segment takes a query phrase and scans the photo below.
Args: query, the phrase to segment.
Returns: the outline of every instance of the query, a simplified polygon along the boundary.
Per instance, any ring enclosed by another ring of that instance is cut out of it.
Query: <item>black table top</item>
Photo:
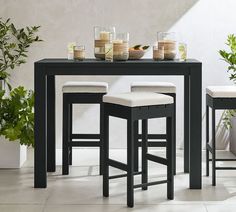
[[[111,62],[102,60],[98,60],[94,58],[89,58],[82,61],[73,60],[69,60],[65,58],[46,58],[36,62],[36,63],[49,64],[78,64],[76,63],[83,64],[107,64],[105,63],[112,64],[118,64],[122,63],[129,64],[159,64],[189,64],[187,65],[194,64],[201,64],[201,62],[195,59],[187,59],[186,61],[172,60],[156,61],[152,59],[145,59],[135,60],[119,61],[115,61]]]

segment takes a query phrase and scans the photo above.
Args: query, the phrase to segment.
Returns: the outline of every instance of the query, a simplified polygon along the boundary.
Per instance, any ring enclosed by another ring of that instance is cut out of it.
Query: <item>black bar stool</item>
[[[216,170],[231,170],[236,169],[236,167],[216,167],[216,161],[236,161],[236,159],[216,159],[216,148],[215,141],[216,143],[215,134],[215,111],[225,109],[223,110],[232,109],[236,109],[236,86],[209,86],[206,90],[206,144],[206,175],[209,176],[209,161],[212,161],[212,185],[215,186],[216,184]],[[209,107],[213,108],[212,109],[212,143],[210,146],[209,139]],[[209,159],[209,151],[212,155],[212,159]]]
[[[173,139],[174,117],[174,111],[173,98],[166,95],[149,92],[131,92],[127,93],[112,95],[106,95],[103,97],[104,107],[104,152],[103,187],[103,197],[109,197],[109,179],[124,177],[127,177],[127,203],[128,207],[133,207],[134,203],[134,189],[140,187],[144,190],[147,190],[148,186],[164,183],[167,183],[167,195],[168,199],[173,199],[174,195],[173,159],[172,161],[173,151]],[[115,160],[109,159],[109,116],[121,118],[127,120],[127,164]],[[147,120],[153,118],[157,118],[159,117],[166,117],[167,133],[167,158],[164,158],[149,154],[147,150],[148,149],[147,142]],[[137,173],[134,169],[134,155],[135,147],[134,149],[135,126],[139,120],[142,120],[142,171]],[[148,160],[168,166],[167,167],[167,180],[151,182],[148,182]],[[109,176],[109,165],[127,172],[127,174],[116,175],[114,176]],[[134,176],[139,174],[143,175],[141,184],[134,185]]]
[[[173,161],[174,176],[176,173],[176,87],[173,83],[167,82],[148,82],[143,81],[139,82],[133,82],[131,85],[131,91],[134,92],[152,92],[164,94],[171,96],[174,100],[174,125],[173,134],[174,138],[173,147],[173,157],[174,163]],[[148,146],[151,147],[166,147],[167,143],[165,142],[167,135],[165,134],[149,134],[148,132]],[[142,135],[138,133],[139,129],[137,125],[136,127],[136,131],[138,135],[138,138],[136,135],[135,141],[135,145],[136,151],[134,152],[136,160],[135,166],[135,170],[138,171],[138,160],[139,156],[138,155],[138,150],[140,146],[141,148],[141,139]],[[147,125],[147,133],[148,131],[148,123]]]
[[[68,82],[64,84],[62,89],[63,93],[63,146],[62,150],[63,160],[62,172],[64,176],[65,175],[69,174],[69,165],[72,165],[72,147],[100,147],[100,168],[99,173],[102,174],[102,168],[103,162],[102,163],[103,154],[102,156],[103,149],[102,151],[103,146],[101,137],[102,131],[103,121],[102,117],[103,111],[102,99],[104,94],[106,94],[108,90],[108,84],[105,82]],[[100,130],[99,134],[73,134],[72,130],[73,104],[100,104]],[[81,141],[72,141],[75,139],[84,139]]]

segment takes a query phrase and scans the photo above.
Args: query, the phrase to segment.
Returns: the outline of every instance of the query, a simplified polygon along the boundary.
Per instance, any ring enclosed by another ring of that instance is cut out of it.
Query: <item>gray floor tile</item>
[[[0,205],[0,211],[3,212],[43,212],[43,210],[44,206],[40,205]]]
[[[156,211],[165,212],[190,212],[188,211],[195,212],[207,212],[204,206],[202,205],[135,205],[135,207],[131,209],[126,207],[127,206],[113,205],[94,205],[96,206],[88,205],[84,205],[80,206],[76,205],[61,205],[59,206],[48,206],[46,207],[44,212],[63,212],[67,211],[74,212],[82,211],[91,212],[126,212],[130,211],[143,212],[152,212]]]
[[[210,205],[206,205],[207,211],[210,212],[235,212],[236,210],[236,204],[213,204],[215,205],[211,204]]]
[[[95,149],[83,151],[85,149],[76,149],[74,152],[73,164],[70,168],[70,174],[66,176],[61,175],[61,168],[60,164],[61,150],[56,151],[58,154],[57,159],[59,165],[56,172],[48,174],[48,189],[33,189],[33,154],[31,150],[29,159],[23,168],[10,170],[0,170],[0,212],[31,211],[35,212],[42,211],[45,205],[44,211],[64,211],[99,211],[112,211],[126,211],[131,210],[126,208],[126,178],[120,179],[115,179],[110,181],[110,198],[102,198],[102,177],[98,175],[99,168],[98,165],[98,151]],[[230,212],[235,209],[236,201],[236,172],[232,171],[217,171],[217,187],[211,187],[211,177],[205,177],[205,163],[203,162],[203,190],[191,190],[188,188],[189,184],[189,175],[182,172],[183,168],[182,150],[177,152],[177,174],[175,178],[175,199],[171,201],[167,200],[166,195],[166,184],[151,187],[145,192],[140,189],[135,190],[135,206],[134,211],[159,211],[163,212],[180,211],[189,211],[193,212],[198,211],[225,211]],[[162,179],[166,177],[166,167],[149,162],[149,177],[150,181]],[[116,159],[120,159],[126,163],[125,150],[112,150],[111,156]],[[152,153],[163,156],[166,154],[162,151],[152,150]],[[109,173],[114,174],[122,173],[119,170],[111,168]],[[135,183],[140,183],[140,176],[135,176]],[[225,165],[224,163],[219,165]]]

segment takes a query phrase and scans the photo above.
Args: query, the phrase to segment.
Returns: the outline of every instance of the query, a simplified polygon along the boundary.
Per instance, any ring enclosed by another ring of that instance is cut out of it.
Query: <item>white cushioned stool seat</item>
[[[206,89],[207,95],[208,93],[211,97],[216,98],[236,98],[236,86],[208,86]]]
[[[176,87],[173,83],[165,82],[135,82],[131,84],[131,91],[134,92],[148,92],[165,93],[176,93]]]
[[[69,81],[65,83],[62,88],[63,93],[107,93],[108,91],[108,83],[104,82],[83,82]]]
[[[128,93],[112,94],[108,94],[103,96],[103,102],[108,103],[116,104],[125,106],[130,107],[147,106],[156,105],[160,105],[171,104],[174,102],[173,97],[167,95],[155,93],[153,92],[126,92]]]

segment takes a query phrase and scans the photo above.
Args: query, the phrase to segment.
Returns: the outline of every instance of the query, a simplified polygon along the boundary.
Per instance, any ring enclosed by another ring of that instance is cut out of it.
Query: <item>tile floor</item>
[[[97,159],[98,153],[96,149],[75,149],[73,159],[74,164],[70,170],[70,175],[66,176],[61,176],[61,166],[57,165],[57,171],[48,175],[48,189],[33,189],[33,156],[32,149],[29,153],[28,161],[25,163],[24,167],[18,170],[0,170],[0,212],[83,212],[119,212],[131,211],[144,212],[151,212],[155,211],[166,212],[182,212],[186,211],[197,212],[236,212],[236,171],[218,171],[217,176],[217,187],[211,187],[211,178],[203,176],[203,190],[192,190],[188,189],[188,174],[182,173],[183,162],[182,151],[178,151],[177,158],[177,175],[175,178],[175,199],[171,201],[166,199],[166,184],[150,187],[146,192],[139,189],[135,190],[135,206],[132,210],[126,207],[126,179],[115,179],[110,182],[110,198],[102,198],[102,177],[97,175],[98,171]],[[166,168],[162,166],[150,162],[150,179],[161,179],[165,176]],[[118,158],[125,161],[126,159],[124,150],[113,150],[111,154],[113,158]],[[159,155],[164,155],[164,151],[160,151],[152,150],[152,153]],[[61,163],[60,149],[57,152],[58,157],[56,162]],[[111,169],[111,173],[119,173],[119,170]],[[222,154],[227,157],[233,156],[223,152]],[[205,165],[203,162],[203,174],[205,174]],[[135,179],[137,182],[141,179],[136,175]]]

